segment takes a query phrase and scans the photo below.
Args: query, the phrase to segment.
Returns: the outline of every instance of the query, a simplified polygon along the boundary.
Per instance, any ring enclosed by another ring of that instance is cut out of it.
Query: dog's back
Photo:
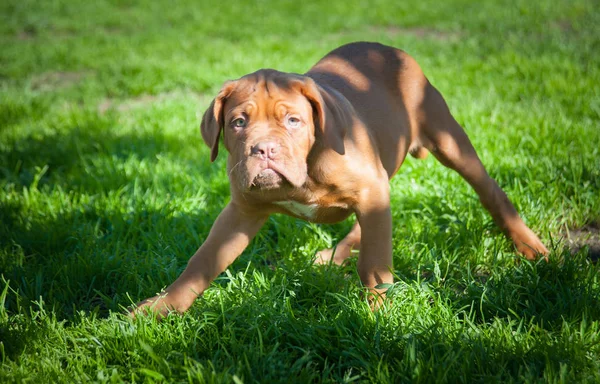
[[[342,46],[330,52],[305,74],[323,86],[328,86],[335,89],[346,97],[354,107],[358,115],[375,138],[378,148],[387,150],[380,150],[381,159],[390,177],[395,173],[402,163],[407,153],[419,158],[425,158],[428,152],[423,146],[419,136],[419,128],[423,125],[421,121],[421,110],[427,87],[431,87],[416,61],[404,51],[377,43],[357,42]],[[390,143],[396,143],[390,152]]]

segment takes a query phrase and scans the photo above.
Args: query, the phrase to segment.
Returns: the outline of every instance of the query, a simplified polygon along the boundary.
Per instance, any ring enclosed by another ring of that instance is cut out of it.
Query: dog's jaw
[[[239,172],[243,174],[241,185],[242,190],[251,191],[256,191],[282,189],[293,189],[302,187],[308,178],[306,162],[278,160],[278,161],[269,159],[259,160],[248,158],[243,166],[240,167]]]
[[[286,182],[286,179],[282,175],[272,168],[268,167],[258,173],[251,181],[249,189],[264,189],[264,190],[280,188],[282,184]]]

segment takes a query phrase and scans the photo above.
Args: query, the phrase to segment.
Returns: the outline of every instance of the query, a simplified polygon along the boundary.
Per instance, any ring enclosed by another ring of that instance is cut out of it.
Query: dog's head
[[[344,154],[344,138],[347,127],[352,123],[352,108],[347,100],[335,91],[323,89],[309,77],[270,70],[261,70],[234,81],[227,82],[204,114],[201,124],[202,137],[211,150],[211,162],[217,157],[219,138],[223,131],[224,144],[229,153],[228,171],[231,182],[242,191],[273,189],[284,187],[301,187],[307,179],[307,158],[315,142],[340,154]]]

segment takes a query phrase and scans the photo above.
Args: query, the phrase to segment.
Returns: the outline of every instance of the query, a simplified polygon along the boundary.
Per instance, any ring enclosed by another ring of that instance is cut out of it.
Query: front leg
[[[358,272],[363,285],[378,295],[382,294],[385,290],[375,288],[381,284],[393,284],[392,236],[392,222],[389,197],[389,184],[386,176],[372,183],[370,188],[362,192],[359,203],[356,208],[356,213],[359,225],[362,230],[358,263]]]
[[[266,220],[268,216],[260,216],[243,212],[235,203],[230,202],[221,213],[213,225],[208,237],[188,262],[187,266],[180,276],[162,293],[139,303],[130,313],[131,316],[149,311],[156,312],[159,317],[163,317],[171,311],[184,312],[192,305],[193,301],[209,287],[210,283],[232,263],[244,250],[259,230]]]

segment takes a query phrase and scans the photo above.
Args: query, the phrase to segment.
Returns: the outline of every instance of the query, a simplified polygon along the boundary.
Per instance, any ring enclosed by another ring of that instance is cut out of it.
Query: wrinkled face
[[[232,187],[242,192],[247,192],[297,188],[301,187],[307,180],[307,157],[316,139],[321,146],[343,155],[346,128],[352,124],[352,107],[344,97],[331,90],[324,89],[307,76],[284,73],[272,70],[260,70],[235,81],[227,82],[204,114],[201,124],[202,137],[211,150],[211,162],[217,157],[219,138],[222,132],[225,146],[229,152],[228,172]]]
[[[271,79],[250,79],[240,80],[224,104],[223,127],[224,143],[229,152],[228,171],[231,181],[236,183],[241,190],[264,189],[273,189],[288,185],[299,187],[303,185],[307,176],[306,158],[314,141],[314,128],[311,104],[302,94],[291,88],[284,87]]]

